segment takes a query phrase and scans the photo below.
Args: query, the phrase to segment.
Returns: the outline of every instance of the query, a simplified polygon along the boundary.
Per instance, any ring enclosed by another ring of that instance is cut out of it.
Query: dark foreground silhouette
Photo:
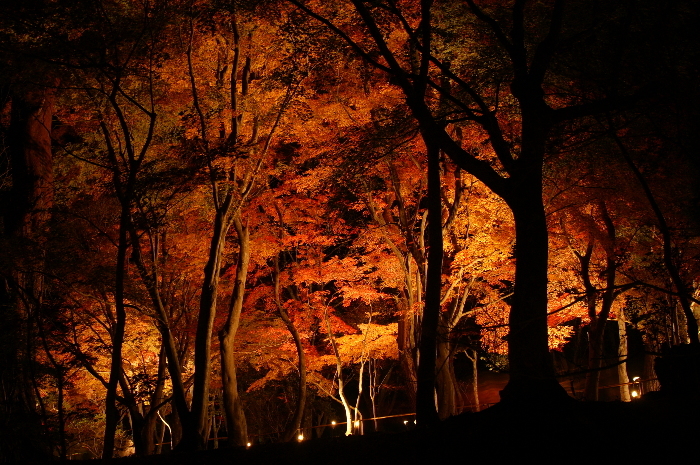
[[[230,448],[188,453],[174,453],[143,458],[132,457],[105,461],[111,465],[206,464],[266,465],[277,464],[333,465],[346,464],[437,464],[472,463],[476,460],[494,463],[517,463],[533,459],[547,463],[651,463],[656,461],[668,463],[693,457],[700,430],[698,421],[700,410],[696,403],[669,399],[655,392],[631,403],[587,403],[571,400],[525,405],[498,404],[480,413],[469,413],[450,418],[434,427],[399,433],[381,433],[370,435],[312,440],[299,443],[286,443],[255,446],[249,449]],[[86,461],[93,464],[101,461]]]

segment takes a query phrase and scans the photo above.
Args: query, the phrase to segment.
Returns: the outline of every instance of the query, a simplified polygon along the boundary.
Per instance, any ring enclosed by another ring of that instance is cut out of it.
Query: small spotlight
[[[304,439],[304,438],[303,434],[299,434],[297,438],[299,442],[300,441],[303,441]]]
[[[639,393],[635,390],[634,389],[631,393],[631,395],[634,399],[635,398],[639,396]]]
[[[417,422],[418,421],[414,420],[414,424],[417,424]]]
[[[403,422],[405,426],[406,425],[408,424],[408,420],[404,420]]]
[[[637,376],[632,378],[633,382],[637,382],[640,378],[641,377]]]
[[[354,422],[354,426],[357,427],[361,426],[360,425],[360,421],[358,420],[357,420]]]
[[[246,445],[247,447],[251,447],[252,443],[250,442],[249,441]]]
[[[331,425],[334,426],[336,425],[336,421],[334,419],[332,422],[331,420]]]

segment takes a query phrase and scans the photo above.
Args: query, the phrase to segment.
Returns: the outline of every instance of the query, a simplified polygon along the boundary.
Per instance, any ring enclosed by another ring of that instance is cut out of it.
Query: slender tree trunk
[[[119,234],[115,278],[115,307],[116,319],[112,327],[112,348],[110,370],[110,376],[108,382],[106,396],[106,413],[102,455],[103,460],[113,457],[115,442],[115,437],[119,415],[116,404],[117,391],[119,380],[122,374],[122,346],[124,341],[126,317],[124,291],[125,283],[126,253],[128,248],[127,233],[129,222],[129,212],[126,207],[122,206]]]
[[[438,414],[440,419],[443,420],[449,417],[457,414],[456,395],[456,381],[450,345],[447,341],[439,341],[437,348],[437,381]]]
[[[158,426],[161,422],[159,418],[159,411],[163,402],[167,363],[164,345],[162,340],[159,355],[157,377],[156,385],[153,394],[149,400],[149,409],[145,417],[145,423],[142,436],[146,455],[150,455],[159,453],[160,448],[157,444],[162,442],[162,435]]]
[[[324,316],[327,332],[332,348],[336,361],[336,377],[338,384],[338,395],[345,412],[346,422],[346,430],[345,435],[348,436],[353,435],[352,416],[351,408],[344,391],[345,387],[344,379],[342,371],[342,363],[332,330],[330,319],[328,316],[327,309],[324,309]]]
[[[60,365],[53,355],[49,346],[40,316],[36,314],[36,322],[39,334],[41,338],[46,356],[54,368],[57,391],[57,414],[59,437],[59,458],[64,461],[67,459],[67,449],[65,412],[64,399],[66,370],[64,366]]]
[[[415,338],[416,330],[414,310],[412,302],[409,300],[406,304],[406,308],[401,315],[398,326],[398,345],[401,370],[404,376],[409,398],[414,406],[416,401],[417,373],[417,358]]]
[[[358,391],[355,404],[353,411],[353,428],[354,434],[363,435],[364,433],[364,424],[362,420],[362,415],[360,409],[360,403],[363,391],[363,386],[365,366],[364,352],[361,356],[361,360],[359,369],[358,384]]]
[[[478,385],[478,355],[476,349],[465,349],[465,353],[468,358],[472,363],[472,385],[473,399],[474,405],[473,412],[477,412],[480,411],[480,405]],[[470,350],[472,351],[472,354],[468,354]]]
[[[613,133],[613,137],[621,152],[625,160],[639,182],[652,209],[657,219],[659,229],[662,235],[663,245],[663,256],[664,264],[669,274],[671,280],[675,288],[679,302],[686,318],[686,325],[689,339],[692,344],[700,344],[699,326],[691,307],[691,302],[689,298],[690,293],[680,274],[678,267],[675,262],[672,237],[671,232],[665,217],[648,183],[630,155],[625,146],[617,135]]]
[[[249,229],[241,223],[240,215],[236,215],[233,221],[237,234],[239,248],[236,269],[236,274],[227,321],[219,334],[221,358],[221,372],[223,387],[223,406],[227,422],[228,442],[229,446],[245,446],[248,442],[246,421],[238,392],[234,347],[235,338],[243,305],[246,281],[250,256]]]
[[[274,284],[275,300],[280,317],[290,333],[294,341],[297,352],[298,361],[297,365],[299,373],[299,378],[297,390],[297,404],[291,421],[287,427],[284,434],[283,439],[286,442],[293,440],[297,431],[300,429],[305,409],[307,393],[306,384],[306,363],[305,355],[300,335],[282,304],[281,299],[279,258],[275,256],[274,263]]]
[[[201,292],[199,313],[195,344],[195,351],[194,364],[195,368],[191,410],[195,427],[196,438],[188,437],[182,439],[186,444],[185,448],[193,448],[201,449],[205,448],[204,439],[206,432],[209,409],[209,393],[211,374],[211,343],[214,320],[216,315],[217,298],[222,255],[224,250],[226,235],[230,226],[228,216],[230,201],[230,194],[226,201],[216,212],[214,224],[214,230],[210,244],[209,257],[204,269],[204,279]]]
[[[376,396],[378,388],[377,383],[377,361],[370,357],[368,361],[369,385],[369,395],[371,403],[374,428],[374,432],[379,432],[377,416],[376,400]]]
[[[629,379],[627,370],[628,346],[626,323],[623,317],[618,317],[617,323],[618,327],[619,342],[618,347],[618,358],[621,363],[618,364],[618,381],[620,385],[620,400],[623,402],[627,402],[631,401],[629,386]]]
[[[130,259],[135,263],[141,278],[149,294],[154,309],[157,316],[156,321],[156,326],[161,336],[162,346],[168,371],[170,375],[173,393],[173,404],[180,419],[180,423],[185,431],[185,438],[195,438],[197,433],[194,422],[187,403],[185,388],[182,377],[180,357],[175,339],[170,328],[169,318],[159,288],[158,270],[154,263],[151,271],[146,268],[141,250],[140,236],[131,220],[130,225],[130,235],[133,246]],[[188,446],[186,442],[184,446]]]

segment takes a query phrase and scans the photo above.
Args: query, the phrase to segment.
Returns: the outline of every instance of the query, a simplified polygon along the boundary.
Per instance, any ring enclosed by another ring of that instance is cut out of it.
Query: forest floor
[[[700,429],[698,423],[700,408],[683,402],[673,402],[658,396],[646,397],[629,403],[615,402],[585,402],[572,401],[535,406],[509,406],[501,403],[479,413],[468,413],[453,417],[434,427],[398,433],[377,433],[369,435],[310,440],[299,443],[284,443],[255,446],[250,448],[228,448],[189,453],[178,453],[142,458],[134,457],[110,460],[111,465],[205,464],[209,465],[230,464],[243,465],[302,464],[307,465],[464,463],[479,460],[498,463],[518,463],[524,460],[551,463],[632,463],[671,463],[690,460],[696,455]]]

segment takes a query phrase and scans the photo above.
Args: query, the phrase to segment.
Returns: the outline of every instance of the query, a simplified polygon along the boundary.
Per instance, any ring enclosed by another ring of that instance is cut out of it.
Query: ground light
[[[635,388],[630,393],[631,397],[634,398],[639,398],[641,393],[643,392],[643,390],[640,377],[636,376],[632,378],[633,385],[630,387]]]
[[[303,434],[299,434],[297,437],[298,441],[303,441],[304,439],[304,438]]]

